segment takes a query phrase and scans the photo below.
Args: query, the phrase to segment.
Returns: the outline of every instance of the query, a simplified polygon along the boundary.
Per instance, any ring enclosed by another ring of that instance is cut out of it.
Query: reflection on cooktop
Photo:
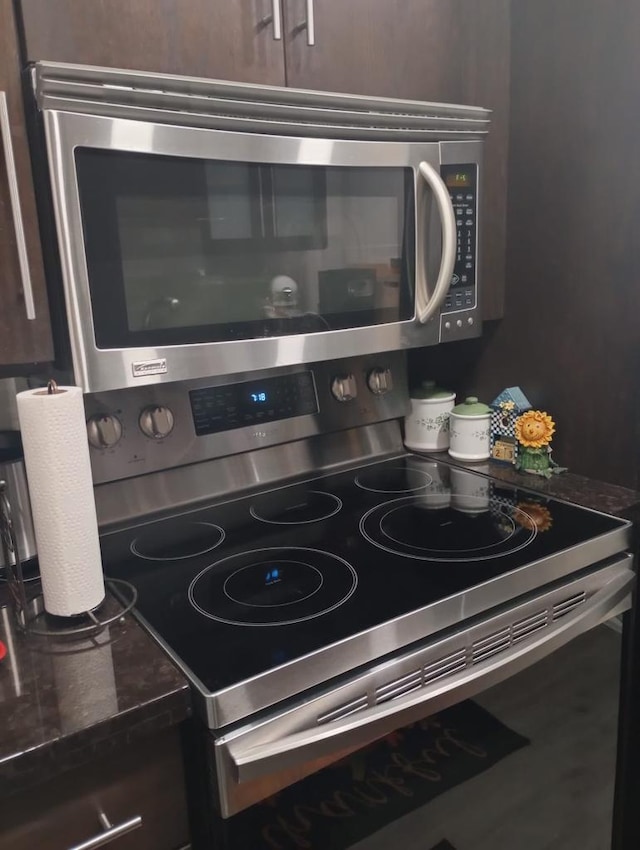
[[[288,488],[284,490],[275,490],[258,497],[251,505],[250,512],[253,517],[261,521],[274,524],[291,525],[312,523],[330,518],[339,512],[342,506],[342,501],[336,496],[331,493],[300,488]]]
[[[536,535],[536,524],[518,507],[478,499],[478,511],[460,510],[450,507],[434,511],[418,497],[407,497],[376,506],[363,516],[360,525],[361,532],[370,543],[389,552],[416,559],[440,561],[477,561],[512,553],[528,545]]]
[[[355,482],[361,489],[376,493],[395,494],[416,492],[426,488],[432,483],[432,477],[424,471],[409,467],[408,466],[389,466],[370,469],[366,469],[356,476]]]
[[[193,579],[188,592],[189,600],[195,609],[208,618],[233,625],[256,626],[272,626],[293,624],[324,615],[342,605],[355,591],[358,581],[356,572],[350,564],[338,556],[318,550],[298,547],[278,547],[243,552],[227,557],[205,568]]]
[[[211,551],[220,545],[225,537],[225,531],[214,523],[178,520],[167,520],[161,524],[154,524],[153,528],[143,531],[131,544],[131,551],[140,558],[160,561],[179,560],[198,556]]]

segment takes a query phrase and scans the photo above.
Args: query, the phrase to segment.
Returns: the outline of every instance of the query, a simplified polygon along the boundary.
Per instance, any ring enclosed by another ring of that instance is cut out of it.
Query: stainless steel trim
[[[351,636],[299,659],[284,664],[275,671],[260,674],[214,693],[209,691],[144,619],[140,618],[194,685],[193,697],[196,709],[211,730],[235,723],[258,711],[272,707],[276,701],[287,699],[311,688],[319,686],[362,665],[374,662],[382,656],[442,632],[498,606],[503,605],[576,572],[617,556],[618,562],[631,563],[631,555],[620,553],[631,545],[631,523],[622,523],[620,528],[596,539],[524,566],[464,592],[400,616],[385,623]]]
[[[321,470],[328,471],[357,467],[404,455],[398,421],[391,421],[295,441],[295,442],[202,462],[99,485],[94,490],[99,523],[102,532],[122,524],[128,525],[169,508],[174,512],[187,511],[206,501],[233,497],[251,488],[272,486],[292,478],[315,480]],[[107,451],[106,463],[110,456]]]
[[[95,850],[110,843],[142,826],[142,817],[138,815],[113,827],[104,813],[100,813],[99,818],[103,827],[104,832],[96,836],[70,848],[70,850]]]
[[[437,170],[428,162],[424,161],[419,164],[417,172],[421,189],[417,192],[416,239],[416,317],[421,324],[425,324],[433,316],[444,300],[450,288],[456,255],[456,221],[452,203],[447,189]],[[440,267],[433,292],[429,296],[427,276],[427,261],[425,249],[427,238],[427,198],[426,185],[433,193],[439,213],[442,226],[442,246]]]
[[[21,206],[11,133],[11,127],[6,93],[0,89],[0,132],[3,142],[3,148],[15,235],[22,285],[26,316],[28,320],[36,320],[35,304]]]
[[[393,166],[413,169],[416,182],[419,163],[429,160],[435,168],[448,156],[448,143],[382,142],[261,136],[182,126],[176,126],[46,110],[44,117],[75,377],[75,381],[90,393],[137,385],[173,382],[215,375],[221,376],[276,367],[437,344],[441,332],[436,321],[421,325],[413,320],[376,326],[283,337],[149,348],[100,349],[96,347],[86,257],[82,237],[83,228],[75,169],[74,148],[81,146],[203,158],[211,157],[239,161],[318,165]],[[133,378],[131,363],[166,359],[167,373]],[[464,162],[481,162],[481,142],[454,142],[456,154],[464,156]],[[473,327],[480,331],[480,320]]]
[[[362,746],[400,727],[472,696],[530,666],[609,617],[622,603],[628,607],[635,578],[628,553],[611,564],[519,604],[513,605],[507,611],[487,617],[482,621],[355,677],[345,684],[300,703],[288,710],[232,731],[217,740],[215,745],[223,813],[226,817],[240,809],[232,793],[235,785],[337,752],[342,748]],[[573,592],[573,587],[585,589],[589,597],[587,603],[558,622],[550,620],[546,630],[509,646],[499,656],[465,668],[435,683],[428,683],[389,702],[375,704],[375,697],[369,696],[369,707],[335,721],[318,725],[317,717],[329,713],[331,704],[343,703],[359,694],[375,695],[376,685],[406,670],[431,669],[433,659],[447,657],[463,645],[468,655],[471,644],[485,633],[501,631],[515,619],[520,620],[542,607],[549,610],[557,600]]]

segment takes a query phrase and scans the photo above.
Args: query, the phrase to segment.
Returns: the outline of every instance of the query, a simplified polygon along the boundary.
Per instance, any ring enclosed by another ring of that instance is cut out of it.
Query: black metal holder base
[[[113,598],[117,604],[117,610],[106,616],[100,613],[105,606],[104,601],[94,610],[81,613],[72,617],[61,617],[45,612],[42,593],[38,594],[31,599],[24,608],[16,608],[16,619],[19,627],[25,634],[58,638],[91,636],[97,634],[116,621],[121,621],[128,612],[132,610],[137,600],[137,592],[134,586],[124,580],[105,577],[105,585],[109,588],[113,587],[118,589]],[[126,601],[122,601],[123,596]]]

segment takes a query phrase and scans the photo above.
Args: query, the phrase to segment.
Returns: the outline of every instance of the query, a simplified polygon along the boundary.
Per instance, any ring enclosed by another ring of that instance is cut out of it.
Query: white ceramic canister
[[[490,434],[491,408],[474,397],[468,397],[464,402],[454,407],[450,415],[450,441],[449,454],[456,459],[468,461],[477,461],[489,459],[490,455]]]
[[[454,406],[455,400],[455,394],[450,391],[438,388],[433,380],[427,380],[422,382],[421,386],[412,392],[410,398],[410,413],[405,418],[405,444],[407,448],[419,451],[446,451],[449,446],[449,415]]]

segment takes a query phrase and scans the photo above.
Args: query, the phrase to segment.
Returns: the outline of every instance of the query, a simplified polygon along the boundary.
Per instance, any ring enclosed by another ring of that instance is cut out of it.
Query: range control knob
[[[160,440],[168,436],[174,428],[174,416],[172,412],[168,407],[160,405],[151,405],[142,410],[139,417],[139,426],[143,433],[148,437],[156,440]]]
[[[356,380],[353,374],[339,375],[333,378],[331,385],[331,391],[334,398],[340,402],[345,402],[353,400],[357,397],[357,385]]]
[[[118,418],[112,414],[93,414],[87,422],[87,427],[88,439],[91,446],[97,449],[106,449],[115,446],[119,441],[122,435],[122,425]]]
[[[374,368],[368,373],[367,380],[367,384],[371,392],[376,395],[383,395],[393,389],[393,382],[391,370],[388,368]]]

